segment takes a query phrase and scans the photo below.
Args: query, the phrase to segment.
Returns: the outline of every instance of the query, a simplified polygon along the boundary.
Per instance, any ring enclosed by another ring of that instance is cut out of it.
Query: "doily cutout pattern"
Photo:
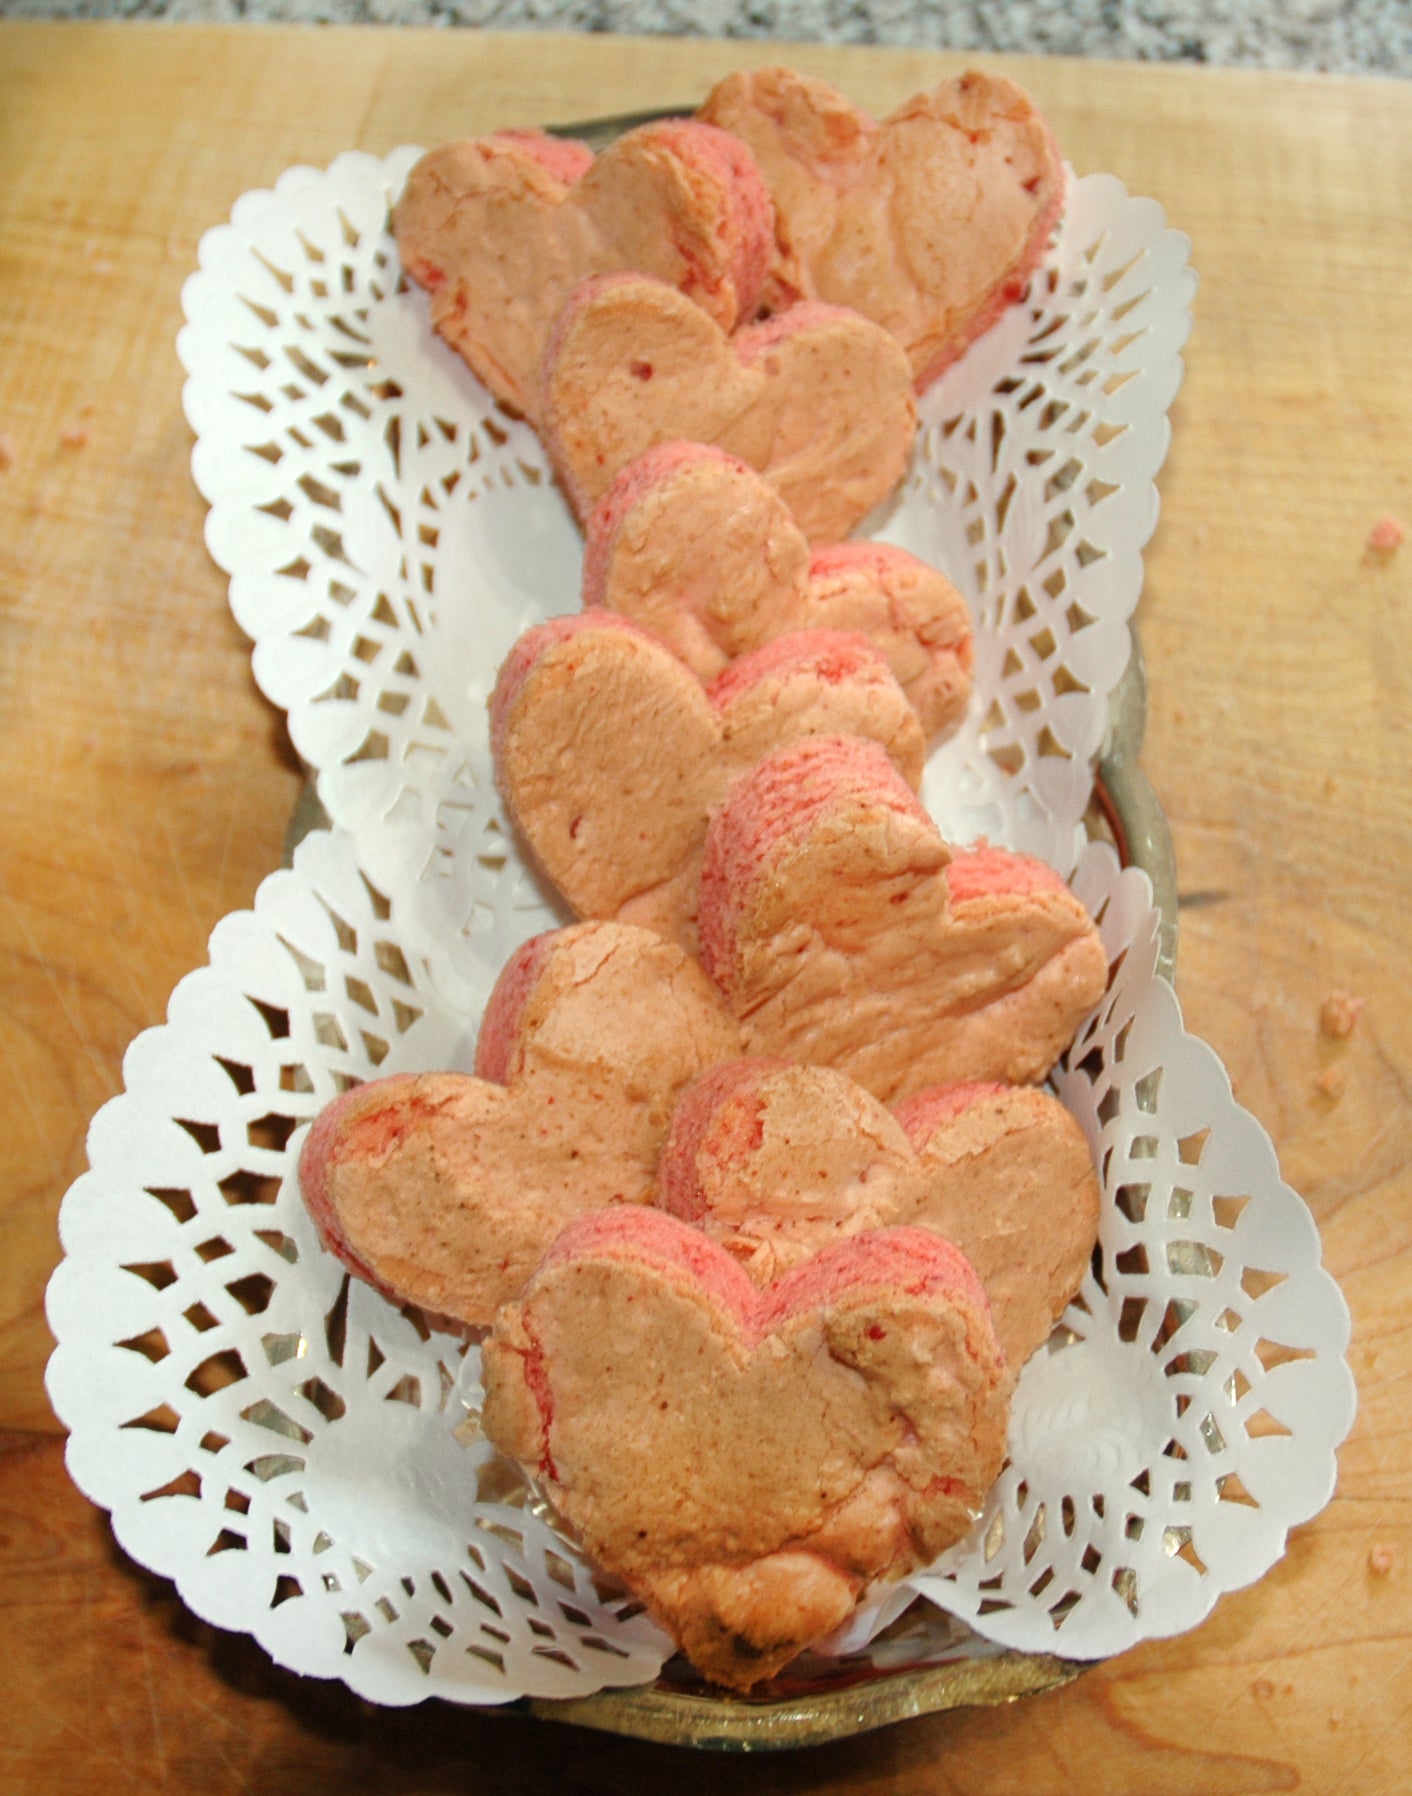
[[[136,1559],[175,1580],[186,1604],[216,1625],[251,1632],[278,1662],[395,1705],[435,1694],[474,1703],[575,1694],[652,1679],[670,1645],[621,1590],[600,1581],[525,1482],[479,1435],[479,1354],[352,1281],[320,1246],[297,1193],[294,1169],[305,1123],[340,1089],[378,1073],[471,1064],[474,1027],[403,938],[397,908],[358,869],[350,836],[320,832],[212,937],[210,964],[176,988],[166,1025],[138,1038],[124,1062],[126,1090],[94,1118],[87,1172],[67,1194],[60,1219],[65,1256],[49,1285],[50,1397],[70,1432],[69,1469]],[[1106,1190],[1099,1264],[1054,1338],[1023,1372],[1014,1408],[1010,1462],[970,1540],[860,1616],[832,1647],[876,1667],[936,1649],[936,1635],[868,1640],[920,1591],[977,1630],[957,1653],[1006,1645],[1088,1658],[1192,1625],[1222,1592],[1255,1578],[1282,1552],[1286,1531],[1326,1502],[1353,1409],[1345,1305],[1320,1263],[1317,1232],[1302,1202],[1281,1182],[1267,1136],[1234,1102],[1215,1056],[1184,1033],[1171,989],[1155,974],[1157,924],[1147,880],[1095,845],[1078,866],[1077,888],[1099,919],[1115,976],[1056,1081],[1093,1139]]]
[[[319,1243],[292,1178],[305,1123],[342,1089],[395,1067],[469,1065],[474,1037],[402,952],[386,901],[356,872],[346,838],[319,833],[301,848],[296,869],[265,882],[254,912],[228,917],[212,936],[210,965],[177,986],[166,1026],[138,1037],[125,1058],[126,1093],[97,1114],[88,1141],[91,1169],[66,1195],[60,1225],[66,1255],[49,1286],[48,1313],[59,1344],[48,1369],[50,1397],[71,1430],[67,1463],[80,1488],[111,1511],[118,1539],[137,1560],[176,1579],[185,1603],[207,1621],[252,1632],[277,1661],[306,1674],[342,1676],[360,1694],[397,1704],[440,1693],[475,1701],[579,1693],[654,1676],[666,1643],[623,1592],[603,1582],[528,1500],[525,1484],[481,1439],[465,1394],[478,1400],[478,1354],[349,1278]]]
[[[206,541],[231,578],[230,597],[263,691],[282,708],[331,818],[354,835],[361,862],[472,1008],[513,946],[562,915],[506,847],[508,826],[493,785],[484,701],[512,640],[533,621],[578,609],[582,542],[536,434],[502,410],[429,328],[424,296],[401,280],[386,215],[417,152],[404,148],[382,162],[353,152],[322,173],[300,168],[237,203],[230,224],[209,232],[183,297],[188,322],[179,339],[197,482],[210,504]],[[1112,691],[1129,659],[1128,619],[1140,592],[1143,548],[1157,520],[1154,478],[1165,455],[1194,283],[1184,238],[1110,176],[1071,177],[1064,216],[1028,297],[923,397],[915,456],[899,494],[863,531],[905,546],[948,573],[971,602],[977,625],[976,687],[966,723],[931,759],[923,796],[953,841],[1002,840],[1072,871]]]
[[[1351,1325],[1341,1294],[1321,1265],[1318,1230],[1306,1205],[1282,1180],[1269,1135],[1234,1100],[1225,1071],[1212,1049],[1183,1030],[1175,993],[1156,973],[1158,934],[1134,872],[1111,884],[1095,850],[1080,864],[1074,886],[1097,919],[1110,962],[1109,993],[1054,1072],[1053,1087],[1084,1126],[1102,1176],[1104,1199],[1095,1263],[1051,1343],[1024,1368],[1012,1416],[1010,1462],[992,1492],[977,1532],[982,1546],[952,1552],[940,1577],[917,1580],[917,1588],[997,1639],[1038,1649],[1035,1607],[1047,1617],[1055,1650],[1078,1659],[1106,1655],[1146,1638],[1184,1631],[1206,1616],[1220,1591],[1254,1582],[1282,1555],[1288,1525],[1321,1509],[1334,1491],[1334,1452],[1352,1424],[1356,1393],[1344,1357]]]

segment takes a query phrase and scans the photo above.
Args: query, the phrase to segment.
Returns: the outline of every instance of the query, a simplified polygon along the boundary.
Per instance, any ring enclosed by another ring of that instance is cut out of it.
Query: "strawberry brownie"
[[[761,1285],[834,1240],[908,1219],[918,1200],[917,1160],[904,1128],[877,1100],[845,1075],[776,1058],[750,1057],[721,1063],[699,1076],[679,1098],[659,1163],[658,1204],[720,1243]]]
[[[861,632],[881,651],[916,710],[928,739],[957,723],[968,701],[973,651],[971,620],[965,601],[946,577],[900,547],[865,541],[818,545],[813,551],[774,484],[739,459],[712,445],[675,441],[657,445],[621,471],[587,518],[583,591],[584,607],[602,606],[651,628],[703,679],[713,678],[734,658],[783,633],[815,627]]]
[[[751,317],[764,277],[772,244],[772,206],[748,148],[730,134],[694,121],[661,120],[627,133],[595,159],[586,148],[531,131],[513,131],[445,144],[427,153],[414,167],[392,216],[402,266],[430,295],[432,323],[496,397],[534,419],[538,411],[538,370],[553,319],[574,287],[596,274],[639,269],[672,284],[726,331]]]
[[[474,1076],[449,1072],[391,1076],[357,1086],[326,1107],[314,1122],[298,1160],[301,1192],[325,1243],[350,1269],[394,1299],[476,1327],[488,1324],[499,1306],[516,1293],[565,1222],[588,1208],[652,1201],[660,1149],[677,1095],[693,1077],[738,1049],[738,1031],[694,961],[653,934],[611,923],[586,923],[532,939],[506,964],[483,1018]]]
[[[703,964],[742,1023],[749,1052],[790,1058],[846,1072],[886,1103],[927,1087],[969,1078],[1024,1083],[1044,1078],[1106,988],[1107,961],[1093,921],[1056,872],[1032,857],[986,848],[953,851],[877,745],[846,737],[817,737],[770,755],[735,783],[711,821],[704,850],[698,915]]]
[[[700,863],[709,815],[741,773],[780,745],[811,735],[849,731],[877,742],[914,784],[921,778],[925,748],[917,716],[876,650],[861,636],[819,630],[779,637],[731,664],[708,689],[654,636],[615,614],[596,610],[539,624],[520,638],[501,671],[490,702],[492,747],[500,790],[535,859],[577,914],[639,923],[693,948]]]
[[[835,305],[800,304],[779,318],[728,334],[671,285],[633,273],[589,279],[559,311],[546,349],[541,382],[543,438],[575,512],[584,519],[626,465],[658,444],[684,439],[716,445],[770,478],[809,540],[841,540],[894,490],[907,465],[915,429],[915,404],[907,358],[889,332],[854,312]]]
[[[984,1285],[1007,1362],[1017,1371],[1046,1338],[1083,1281],[1098,1237],[1101,1192],[1090,1146],[1077,1120],[1052,1094],[1037,1087],[968,1081],[921,1091],[897,1105],[894,1114],[915,1151],[923,1194],[914,1210],[897,1219],[936,1230],[961,1248]]]
[[[841,1623],[871,1589],[929,1562],[968,1531],[1004,1458],[1010,1383],[979,1282],[959,1251],[924,1229],[868,1232],[826,1249],[760,1292],[727,1253],[689,1225],[654,1209],[617,1209],[579,1218],[560,1235],[518,1300],[502,1310],[483,1349],[486,1435],[538,1478],[595,1561],[625,1582],[710,1680],[747,1691]]]
[[[658,1205],[704,1231],[738,1261],[756,1284],[766,1283],[824,1246],[866,1230],[898,1225],[927,1227],[962,1250],[983,1283],[1005,1359],[1016,1371],[1046,1337],[1083,1280],[1097,1235],[1100,1191],[1088,1145],[1077,1122],[1051,1094],[1033,1087],[969,1082],[918,1092],[891,1113],[848,1077],[831,1070],[760,1057],[723,1062],[700,1075],[679,1098],[659,1164]]]
[[[782,67],[735,72],[715,87],[697,115],[739,136],[751,147],[775,203],[776,249],[764,300],[772,312],[815,298],[851,307],[885,326],[905,348],[920,391],[1021,297],[1043,255],[1063,202],[1066,175],[1051,129],[1022,89],[1006,78],[970,71],[908,101],[881,123],[871,119],[825,82]]]

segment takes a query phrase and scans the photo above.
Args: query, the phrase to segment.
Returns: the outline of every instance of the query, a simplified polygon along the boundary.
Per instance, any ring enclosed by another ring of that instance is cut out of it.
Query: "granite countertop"
[[[791,40],[998,52],[1023,52],[1412,77],[1412,9],[1406,0],[0,0],[0,18],[112,18],[452,26]]]

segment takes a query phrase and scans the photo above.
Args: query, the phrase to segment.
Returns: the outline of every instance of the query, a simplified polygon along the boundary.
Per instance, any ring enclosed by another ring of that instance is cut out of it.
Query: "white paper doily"
[[[304,1123],[349,1082],[393,1071],[470,1065],[475,1030],[401,940],[399,911],[359,873],[349,836],[320,832],[212,937],[210,964],[176,988],[167,1025],[140,1036],[125,1058],[126,1091],[97,1114],[88,1141],[91,1169],[67,1194],[60,1218],[65,1257],[49,1284],[50,1398],[69,1430],[68,1467],[135,1559],[175,1580],[186,1604],[214,1624],[251,1632],[278,1662],[395,1705],[435,1694],[471,1702],[572,1695],[653,1678],[669,1643],[619,1592],[602,1585],[476,1431],[478,1357],[351,1280],[319,1244],[293,1179]],[[982,1640],[1082,1659],[1186,1628],[1281,1555],[1287,1530],[1326,1503],[1355,1399],[1344,1353],[1349,1321],[1305,1205],[1280,1179],[1268,1137],[1235,1103],[1216,1057],[1184,1032],[1170,987],[1155,974],[1157,927],[1147,880],[1095,845],[1081,858],[1076,887],[1098,917],[1115,978],[1056,1080],[1095,1145],[1105,1190],[1099,1272],[1086,1282],[1053,1346],[1024,1369],[1014,1405],[1010,1461],[972,1538],[860,1619],[835,1646],[855,1651],[918,1590],[971,1623]]]
[[[253,642],[256,679],[288,721],[330,817],[353,834],[362,863],[472,1008],[518,940],[562,916],[531,878],[487,879],[488,865],[504,862],[507,826],[491,776],[485,700],[512,641],[535,620],[579,609],[581,539],[535,433],[499,410],[462,362],[430,332],[424,294],[404,284],[385,221],[416,152],[406,148],[381,161],[354,152],[323,173],[300,168],[237,203],[230,224],[208,232],[183,297],[188,322],[179,339],[197,482],[210,504],[206,541],[231,578],[231,607]],[[1063,220],[1029,295],[924,396],[915,455],[899,495],[867,528],[944,569],[971,601],[978,631],[973,703],[964,725],[930,760],[923,796],[952,841],[988,836],[1072,870],[1111,694],[1129,659],[1128,619],[1141,591],[1142,550],[1157,520],[1154,478],[1165,455],[1194,287],[1186,246],[1154,202],[1130,198],[1111,176],[1071,177]]]

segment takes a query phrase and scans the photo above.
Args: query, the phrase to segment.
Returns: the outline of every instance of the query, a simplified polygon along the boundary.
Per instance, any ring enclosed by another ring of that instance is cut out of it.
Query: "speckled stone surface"
[[[393,24],[637,33],[885,45],[984,52],[1025,52],[1412,77],[1412,4],[1407,0],[0,0],[0,17],[159,18],[178,20]]]

